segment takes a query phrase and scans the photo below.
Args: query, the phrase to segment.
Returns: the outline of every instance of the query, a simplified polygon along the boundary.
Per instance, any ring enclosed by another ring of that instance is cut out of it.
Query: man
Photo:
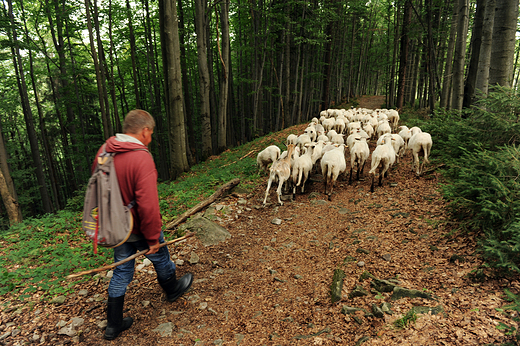
[[[124,204],[128,204],[135,200],[135,205],[131,210],[133,218],[133,227],[131,237],[123,244],[114,249],[114,261],[118,262],[129,257],[137,252],[149,248],[146,256],[153,264],[157,273],[158,282],[165,292],[167,301],[173,302],[189,289],[193,280],[193,276],[190,272],[177,281],[175,264],[171,261],[167,246],[159,247],[164,241],[163,233],[161,229],[162,223],[159,206],[157,186],[157,171],[153,159],[146,147],[151,143],[155,122],[149,113],[143,110],[132,110],[126,115],[123,126],[123,134],[118,134],[108,139],[98,152],[97,156],[104,151],[118,153],[114,157],[114,164]],[[134,320],[130,317],[123,318],[123,312],[124,298],[128,284],[133,280],[135,261],[132,260],[115,268],[108,289],[107,318],[108,322],[104,338],[110,340],[117,338],[121,332],[129,328]],[[92,169],[94,170],[96,163],[96,159]]]

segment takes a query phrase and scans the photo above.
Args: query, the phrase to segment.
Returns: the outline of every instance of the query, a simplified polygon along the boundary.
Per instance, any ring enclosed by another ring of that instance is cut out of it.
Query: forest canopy
[[[197,162],[270,132],[307,121],[324,109],[354,105],[358,95],[386,95],[386,108],[405,108],[424,109],[431,115],[437,110],[469,110],[496,85],[509,88],[516,94],[519,76],[517,29],[519,0],[461,0],[450,2],[437,0],[363,1],[270,1],[138,0],[78,1],[50,0],[40,1],[6,0],[1,3],[1,57],[0,177],[2,228],[23,218],[52,212],[64,208],[69,199],[82,191],[90,175],[90,166],[96,151],[106,138],[121,131],[122,120],[129,110],[139,108],[150,111],[157,123],[151,148],[161,181],[173,180]]]

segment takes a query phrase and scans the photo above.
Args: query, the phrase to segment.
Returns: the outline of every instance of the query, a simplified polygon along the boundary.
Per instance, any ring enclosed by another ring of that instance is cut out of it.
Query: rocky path
[[[6,345],[38,344],[55,345],[357,345],[461,345],[500,343],[506,339],[496,327],[499,322],[509,323],[508,319],[496,309],[503,305],[502,292],[505,287],[519,290],[518,280],[480,280],[472,274],[481,262],[475,255],[475,240],[472,235],[457,233],[447,217],[444,201],[437,190],[442,178],[434,171],[418,179],[410,172],[410,158],[406,157],[392,170],[390,178],[370,194],[368,179],[348,185],[344,180],[337,182],[331,202],[324,195],[320,176],[314,175],[305,193],[281,206],[271,204],[261,207],[265,185],[253,191],[237,190],[208,209],[203,215],[226,229],[232,237],[215,245],[204,246],[200,239],[193,237],[171,249],[180,274],[194,272],[195,280],[191,291],[174,303],[166,302],[155,279],[153,268],[141,262],[126,297],[126,314],[135,318],[134,325],[113,342],[102,340],[105,315],[104,306],[108,278],[103,277],[75,287],[75,293],[60,304],[48,304],[31,308],[25,304],[14,305],[0,314],[0,342]],[[394,299],[394,290],[386,292],[377,279],[420,293],[422,297]],[[401,330],[394,325],[415,306],[429,307],[432,312],[416,311],[416,320]],[[334,302],[330,297],[334,274],[338,269],[344,273],[341,292]],[[390,310],[381,314],[376,308],[384,306]],[[273,189],[268,201],[277,201]],[[303,128],[295,127],[287,131],[297,133]]]

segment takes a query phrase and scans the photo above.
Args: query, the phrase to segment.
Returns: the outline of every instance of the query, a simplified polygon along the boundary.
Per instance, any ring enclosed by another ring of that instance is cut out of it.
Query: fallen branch
[[[213,194],[208,198],[184,213],[173,221],[166,225],[166,230],[171,230],[186,220],[190,216],[196,213],[215,201],[217,199],[226,191],[231,189],[236,186],[240,183],[240,178],[235,178],[222,186]]]
[[[444,167],[447,164],[443,163],[439,165],[422,172],[421,175],[423,175],[428,174],[436,170],[436,169]]]
[[[145,249],[125,259],[110,265],[76,273],[68,275],[67,278],[73,278],[85,275],[103,271],[110,270],[118,266],[134,259],[142,255],[145,255],[150,249]],[[158,248],[165,246],[184,240],[195,235],[194,233],[189,233],[182,237],[169,241],[162,243]]]

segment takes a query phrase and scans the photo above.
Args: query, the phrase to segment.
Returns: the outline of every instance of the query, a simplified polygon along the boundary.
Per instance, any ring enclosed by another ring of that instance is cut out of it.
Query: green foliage
[[[519,272],[520,258],[520,184],[517,179],[520,174],[520,149],[518,145],[520,138],[520,98],[507,89],[497,88],[486,98],[479,101],[477,107],[461,112],[447,112],[439,111],[430,119],[409,119],[410,126],[416,125],[433,136],[432,156],[445,163],[447,168],[443,173],[447,181],[442,187],[443,195],[449,202],[449,207],[453,217],[459,221],[462,228],[477,231],[482,235],[480,240],[481,248],[488,265],[501,270]]]
[[[62,211],[55,215],[46,215],[38,219],[28,219],[12,227],[0,235],[3,246],[3,250],[0,256],[0,294],[11,292],[17,294],[22,299],[28,295],[42,290],[45,297],[68,292],[76,282],[64,282],[64,277],[77,269],[85,270],[105,264],[108,258],[109,250],[99,248],[100,255],[94,255],[90,242],[86,242],[85,237],[80,227],[81,219],[81,214],[68,211]]]
[[[507,315],[512,318],[512,319],[517,325],[520,324],[520,297],[505,289],[506,298],[511,304],[505,306],[501,309],[496,309],[503,312]],[[507,325],[501,322],[497,327],[500,330],[504,331],[504,333],[512,338],[515,345],[517,345],[520,341],[520,335],[517,328],[511,325]],[[513,313],[509,315],[508,311],[512,311]]]
[[[414,323],[417,319],[417,315],[413,308],[407,313],[402,317],[403,318],[398,319],[393,322],[394,326],[399,329],[403,329],[408,327],[410,323]]]

